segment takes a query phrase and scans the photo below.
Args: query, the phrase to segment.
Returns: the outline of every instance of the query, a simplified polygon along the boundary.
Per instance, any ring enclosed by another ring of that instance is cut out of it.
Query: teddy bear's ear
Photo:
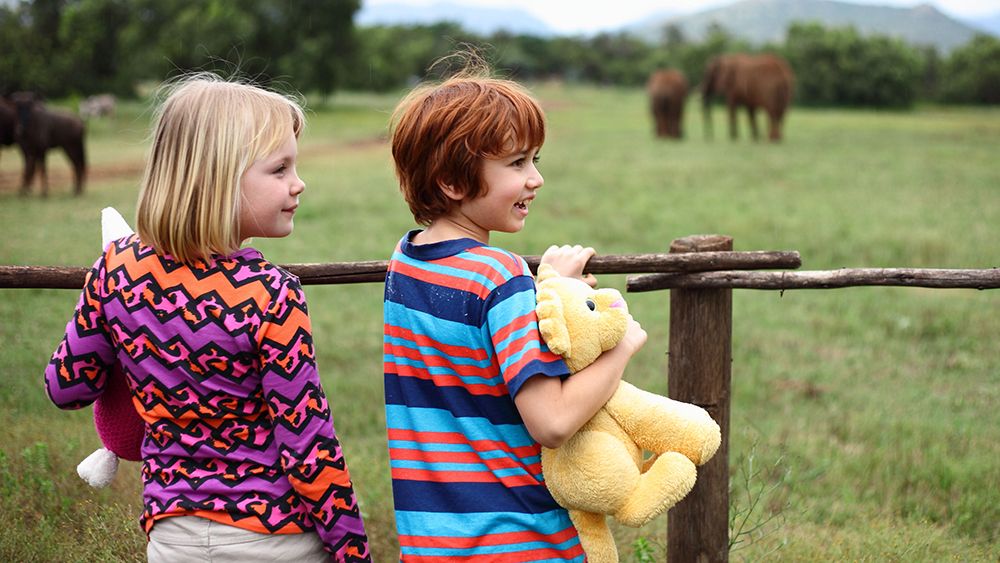
[[[564,356],[568,356],[571,350],[571,346],[568,328],[565,321],[562,303],[557,292],[551,289],[543,289],[538,290],[536,311],[539,321],[539,330],[549,349],[554,353]],[[538,271],[541,275],[541,267]]]
[[[539,283],[543,282],[546,280],[559,277],[559,275],[555,269],[549,264],[540,264],[538,267],[536,281]]]

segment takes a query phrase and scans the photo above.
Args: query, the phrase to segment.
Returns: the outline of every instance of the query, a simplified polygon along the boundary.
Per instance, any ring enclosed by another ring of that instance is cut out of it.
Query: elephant
[[[682,122],[684,106],[688,90],[688,83],[684,75],[678,70],[669,69],[653,71],[647,83],[647,92],[649,96],[655,127],[655,136],[678,139],[682,137]]]
[[[24,172],[21,190],[23,195],[27,193],[38,165],[41,176],[42,196],[48,196],[48,183],[45,158],[48,150],[54,148],[62,148],[73,165],[74,175],[74,195],[82,195],[86,169],[84,140],[85,128],[83,121],[75,115],[67,112],[46,108],[38,94],[31,92],[18,92],[10,95],[16,112],[14,138],[21,149],[24,160]]]
[[[725,98],[729,113],[730,135],[733,140],[737,139],[737,109],[745,106],[748,112],[751,131],[754,141],[759,138],[755,112],[759,107],[767,113],[769,120],[769,138],[773,143],[782,139],[782,121],[792,99],[794,80],[794,74],[785,60],[773,54],[754,55],[736,53],[720,55],[713,58],[707,64],[701,87],[706,136],[711,137],[711,123],[710,108],[714,95],[720,95]]]

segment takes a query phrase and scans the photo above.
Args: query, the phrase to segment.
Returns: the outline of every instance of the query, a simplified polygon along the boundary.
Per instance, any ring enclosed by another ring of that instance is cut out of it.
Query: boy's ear
[[[446,183],[440,180],[438,182],[439,187],[446,196],[450,199],[456,201],[460,201],[464,199],[465,193],[457,189],[454,185]]]

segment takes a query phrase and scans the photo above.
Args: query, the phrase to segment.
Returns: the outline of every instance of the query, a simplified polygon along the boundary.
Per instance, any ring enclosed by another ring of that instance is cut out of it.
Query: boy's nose
[[[528,187],[535,189],[540,188],[544,183],[544,179],[540,173],[535,169],[534,173],[528,180]]]

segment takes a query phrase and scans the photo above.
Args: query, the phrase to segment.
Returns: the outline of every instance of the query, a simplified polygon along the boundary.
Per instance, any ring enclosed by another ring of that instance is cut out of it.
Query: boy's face
[[[454,220],[459,221],[481,242],[488,242],[490,232],[494,231],[512,233],[518,232],[523,228],[529,212],[529,207],[536,194],[537,189],[543,185],[544,180],[536,167],[538,148],[526,148],[512,154],[497,158],[482,158],[480,174],[486,190],[484,194],[474,199],[462,199],[451,214]]]

